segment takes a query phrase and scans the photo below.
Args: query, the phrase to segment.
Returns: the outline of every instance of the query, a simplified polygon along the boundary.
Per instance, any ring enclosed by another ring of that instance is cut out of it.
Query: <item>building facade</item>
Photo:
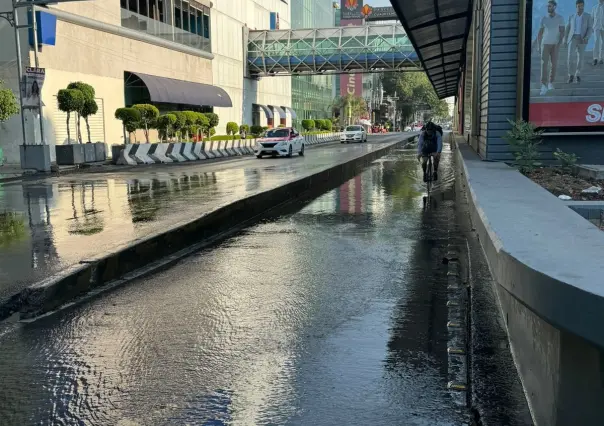
[[[291,76],[292,92],[292,106],[298,116],[295,125],[300,126],[301,119],[320,119],[331,118],[332,114],[334,76],[318,75],[314,76]],[[329,28],[334,26],[335,20],[333,2],[322,0],[291,0],[292,29],[313,28]]]
[[[215,111],[221,119],[216,133],[224,134],[227,121],[251,124],[254,104],[291,106],[291,77],[279,77],[250,82],[244,76],[244,30],[249,29],[269,29],[271,12],[279,14],[281,28],[289,28],[290,4],[281,0],[126,0],[97,0],[58,4],[38,9],[38,32],[50,37],[38,40],[38,66],[45,69],[45,78],[41,92],[43,107],[44,142],[50,146],[51,160],[55,159],[55,146],[74,142],[76,119],[70,119],[70,141],[67,137],[67,115],[58,109],[57,92],[72,82],[81,81],[93,86],[99,110],[90,120],[92,142],[103,142],[108,145],[124,143],[121,122],[113,117],[117,108],[143,102],[156,104],[161,111],[184,110]],[[3,24],[0,28],[0,77],[16,94],[19,90],[13,28]],[[2,125],[0,141],[6,163],[19,164],[19,147],[23,142],[20,116],[14,116]],[[42,144],[37,116],[26,110],[25,115],[26,140],[28,144]],[[33,42],[27,31],[22,29],[20,35],[23,68],[35,66]],[[186,92],[195,88],[195,99],[179,99],[177,93]],[[0,10],[11,10],[11,0],[0,0]],[[176,89],[167,95],[158,90],[175,84]],[[28,16],[22,8],[19,15],[21,23],[28,21]],[[266,125],[268,117],[260,116],[260,124]],[[212,101],[208,93],[219,96]],[[82,122],[82,134],[86,132]]]

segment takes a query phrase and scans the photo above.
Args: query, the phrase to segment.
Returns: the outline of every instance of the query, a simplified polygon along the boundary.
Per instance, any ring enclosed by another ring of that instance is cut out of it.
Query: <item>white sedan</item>
[[[304,137],[299,134],[294,128],[275,128],[266,131],[262,138],[258,139],[254,152],[257,158],[262,158],[263,155],[292,157],[293,153],[297,153],[303,157],[305,148]]]
[[[364,127],[359,125],[353,125],[351,126],[347,126],[342,134],[340,138],[341,143],[360,142],[367,142],[367,135],[366,131]]]

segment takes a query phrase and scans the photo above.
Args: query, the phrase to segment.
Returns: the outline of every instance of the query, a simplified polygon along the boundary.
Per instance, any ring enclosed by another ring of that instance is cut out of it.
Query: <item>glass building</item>
[[[315,76],[292,76],[292,108],[297,112],[297,118],[294,122],[294,126],[301,127],[301,119],[316,119],[331,118],[331,114],[333,99],[333,87],[334,77],[329,75],[317,75]],[[334,13],[333,2],[324,0],[291,0],[291,29],[316,28],[329,28],[334,26]]]

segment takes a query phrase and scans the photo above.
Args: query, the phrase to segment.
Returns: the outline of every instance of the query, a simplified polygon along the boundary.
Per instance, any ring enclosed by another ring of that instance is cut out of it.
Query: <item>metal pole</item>
[[[18,82],[19,92],[20,106],[21,118],[22,130],[23,144],[27,146],[26,137],[26,130],[24,113],[23,100],[22,80],[23,76],[21,49],[19,34],[19,25],[18,12],[16,8],[13,3],[14,28],[16,44],[17,63],[18,73]]]
[[[35,11],[35,7],[31,6],[30,8],[32,16],[33,37],[34,47],[34,52],[35,64],[36,68],[39,68],[38,49],[37,24],[36,14]],[[45,146],[44,133],[43,116],[42,105],[41,92],[38,98],[39,118],[40,130],[41,144]]]

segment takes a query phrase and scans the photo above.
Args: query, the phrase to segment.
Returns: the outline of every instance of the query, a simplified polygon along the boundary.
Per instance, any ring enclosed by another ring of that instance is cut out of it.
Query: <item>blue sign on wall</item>
[[[57,20],[56,16],[42,11],[36,11],[37,31],[38,45],[56,45],[56,24]],[[29,42],[30,46],[33,46],[33,29],[28,29],[29,35]],[[31,26],[32,20],[30,11],[28,14],[28,21]]]
[[[279,28],[279,14],[276,12],[270,12],[270,30],[278,30]]]

